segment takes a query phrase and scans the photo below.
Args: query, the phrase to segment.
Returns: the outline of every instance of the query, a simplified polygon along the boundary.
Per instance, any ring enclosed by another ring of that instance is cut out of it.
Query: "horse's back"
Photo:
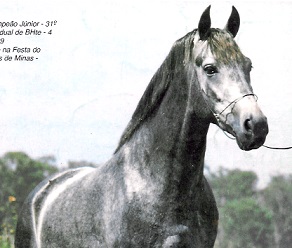
[[[74,189],[81,181],[85,176],[89,174],[95,170],[95,168],[87,167],[83,167],[81,168],[68,170],[54,175],[46,179],[39,184],[29,195],[26,199],[21,210],[16,228],[15,245],[16,248],[35,248],[40,247],[41,239],[43,235],[42,232],[42,228],[48,211],[56,205],[56,203],[60,201],[58,198],[62,197],[65,192],[66,195],[66,191]]]

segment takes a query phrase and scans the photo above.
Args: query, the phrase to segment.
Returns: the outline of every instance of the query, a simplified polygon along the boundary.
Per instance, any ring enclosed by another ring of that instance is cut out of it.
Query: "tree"
[[[33,188],[45,178],[53,173],[57,172],[57,168],[49,164],[31,158],[26,154],[22,152],[9,152],[0,158],[0,246],[5,245],[5,247],[9,247],[13,242],[13,236],[17,219],[17,214],[21,207],[25,199]],[[5,243],[2,243],[2,238],[5,237],[3,241]]]
[[[227,201],[254,196],[256,191],[255,186],[258,179],[256,174],[251,171],[242,171],[237,169],[231,170],[225,169],[221,167],[217,173],[211,173],[211,177],[209,179],[211,185],[218,205],[220,206],[225,204]]]
[[[272,213],[267,209],[259,205],[254,199],[250,198],[240,198],[242,199],[229,201],[222,209],[222,224],[226,238],[225,237],[224,247],[228,247],[228,245],[232,244],[232,247],[239,247],[251,248],[255,247],[260,248],[274,247],[272,217]]]
[[[3,156],[2,160],[13,172],[13,176],[12,183],[12,187],[16,198],[17,206],[17,212],[27,196],[32,189],[45,178],[50,175],[58,171],[57,168],[50,165],[31,158],[26,154],[22,152],[8,152]]]
[[[220,217],[218,235],[216,243],[216,247],[233,247],[231,248],[243,247],[247,248],[252,247],[266,247],[274,247],[272,216],[272,213],[258,202],[258,196],[256,188],[257,176],[253,171],[242,171],[237,169],[233,170],[229,170],[221,168],[217,173],[210,173],[209,180],[213,190],[218,206]]]
[[[275,238],[277,247],[282,248],[290,247],[292,243],[292,214],[291,216],[292,208],[292,175],[284,177],[285,176],[279,176],[273,177],[270,183],[267,188],[263,192],[264,200],[269,208],[273,211],[273,218],[276,231],[275,234]]]
[[[15,195],[14,187],[12,187],[11,182],[13,182],[14,177],[13,175],[13,171],[9,169],[9,168],[1,159],[0,162],[0,233],[3,227],[2,225],[6,218],[7,219],[11,219],[11,224],[15,222],[15,219],[14,221],[12,220],[14,215],[15,215],[16,210],[14,202],[14,198],[10,198]]]
[[[47,156],[42,156],[37,159],[37,161],[38,161],[51,166],[54,167],[58,166],[57,165],[56,163],[57,161],[54,155],[45,155]]]

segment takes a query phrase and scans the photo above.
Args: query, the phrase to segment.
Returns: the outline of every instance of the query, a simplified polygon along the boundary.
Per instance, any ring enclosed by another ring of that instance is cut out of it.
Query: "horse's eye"
[[[204,65],[204,70],[208,76],[212,76],[217,73],[218,73],[218,71],[216,67],[212,65],[206,65],[205,67]]]

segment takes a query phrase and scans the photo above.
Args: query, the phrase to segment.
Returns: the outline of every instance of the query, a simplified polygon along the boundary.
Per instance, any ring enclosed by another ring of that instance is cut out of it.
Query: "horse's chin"
[[[268,133],[268,126],[266,120],[266,118],[263,118],[263,120],[257,124],[252,123],[253,125],[253,129],[251,128],[247,128],[243,129],[244,125],[236,125],[236,121],[234,125],[230,125],[220,126],[223,130],[227,132],[235,138],[238,145],[241,150],[248,151],[255,149],[257,149],[263,145],[266,139],[266,137]]]
[[[243,141],[240,137],[236,137],[236,140],[238,145],[241,150],[248,151],[255,149],[257,149],[263,145],[266,137],[263,137],[255,139],[249,138],[251,139],[243,139]]]
[[[264,143],[266,138],[266,135],[258,136],[260,137],[249,136],[243,133],[238,134],[233,131],[233,129],[229,128],[225,129],[227,130],[222,130],[228,133],[232,136],[233,136],[237,143],[239,148],[242,150],[247,151],[260,148]]]
[[[248,151],[255,149],[258,149],[261,145],[262,147],[262,144],[258,145],[260,144],[255,144],[251,143],[251,144],[242,143],[240,142],[236,139],[238,145],[241,150]]]

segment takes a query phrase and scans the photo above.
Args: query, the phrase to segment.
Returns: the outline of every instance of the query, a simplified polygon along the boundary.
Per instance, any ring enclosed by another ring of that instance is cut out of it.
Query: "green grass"
[[[7,238],[3,239],[3,236],[0,236],[0,248],[14,248],[14,246],[11,240],[9,239],[11,238],[5,239]]]
[[[14,248],[14,234],[15,232],[13,227],[8,224],[3,224],[2,227],[2,233],[0,233],[0,248]]]

